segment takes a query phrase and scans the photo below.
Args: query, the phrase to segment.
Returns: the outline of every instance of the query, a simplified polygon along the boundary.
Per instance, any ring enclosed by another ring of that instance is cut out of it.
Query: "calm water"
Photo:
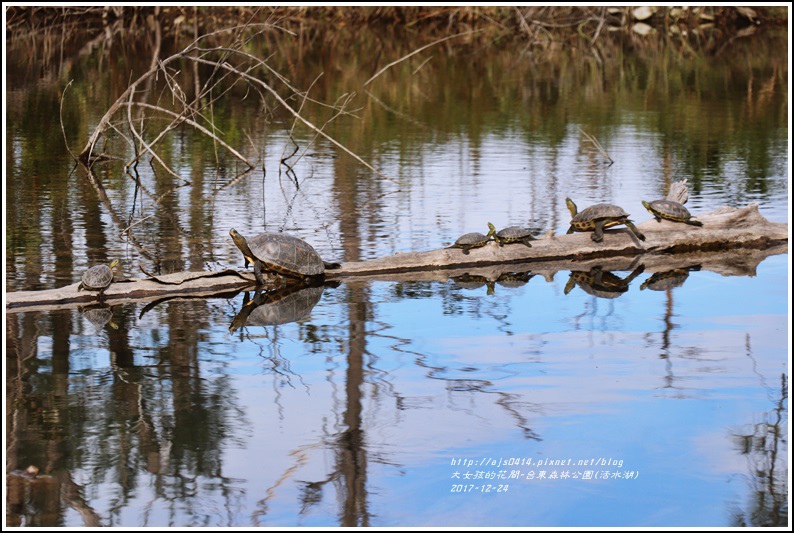
[[[489,283],[436,276],[343,283],[312,294],[303,319],[278,325],[260,325],[252,312],[247,325],[229,333],[245,294],[116,305],[102,318],[78,308],[6,314],[6,484],[7,526],[669,526],[786,525],[788,518],[789,257],[785,250],[763,258],[731,261],[732,271],[691,270],[674,289],[648,285],[652,272],[640,272],[617,292],[593,294],[586,274],[563,271]],[[240,163],[189,128],[161,140],[160,152],[180,179],[147,160],[138,166],[138,186],[117,162],[96,168],[107,199],[71,163],[58,120],[58,100],[65,87],[63,118],[71,150],[79,152],[99,119],[139,67],[131,55],[95,54],[66,65],[30,65],[21,50],[9,48],[6,138],[6,291],[45,289],[77,282],[86,266],[120,256],[126,276],[141,276],[138,266],[165,271],[241,267],[242,261],[227,232],[232,226],[244,233],[285,229],[310,241],[328,260],[353,261],[447,246],[462,233],[515,224],[564,233],[570,219],[563,200],[570,194],[581,206],[604,201],[619,203],[640,223],[648,219],[639,200],[663,197],[672,181],[687,178],[693,213],[757,202],[762,215],[776,222],[789,221],[788,69],[785,40],[738,42],[733,54],[710,60],[678,60],[676,54],[648,51],[641,57],[619,51],[603,65],[588,57],[561,56],[553,65],[539,65],[528,55],[450,45],[408,60],[364,87],[371,74],[414,49],[362,35],[360,44],[255,42],[252,49],[272,58],[273,66],[318,101],[332,103],[352,91],[351,113],[330,121],[325,130],[388,177],[378,177],[330,143],[299,127],[292,134],[300,149],[290,172],[278,162],[292,151],[289,118],[239,89],[218,100],[214,110],[223,137],[258,167],[244,176]],[[329,110],[309,103],[304,112],[319,126],[334,116]],[[104,151],[131,156],[120,133],[103,144]],[[595,136],[616,163],[609,165],[580,130]],[[21,473],[29,464],[40,468],[36,480]],[[608,273],[626,280],[630,268]]]

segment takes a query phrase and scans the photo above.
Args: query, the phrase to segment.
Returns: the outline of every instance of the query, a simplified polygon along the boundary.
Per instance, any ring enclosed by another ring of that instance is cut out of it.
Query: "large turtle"
[[[109,265],[104,264],[93,266],[83,273],[80,283],[77,288],[78,291],[83,290],[98,291],[98,297],[101,302],[104,296],[104,292],[110,285],[113,281],[114,277],[113,269],[119,264],[120,260],[115,258]]]
[[[458,238],[453,245],[448,248],[458,248],[462,249],[462,253],[468,255],[471,248],[476,248],[485,246],[488,243],[495,232],[495,228],[492,223],[488,223],[489,227],[489,232],[485,235],[478,232],[473,232],[465,234]]]
[[[262,233],[247,240],[232,227],[230,234],[235,244],[243,254],[245,259],[245,268],[250,263],[254,265],[254,274],[259,285],[265,285],[263,272],[270,271],[286,277],[299,280],[320,279],[324,278],[325,270],[339,268],[339,263],[333,263],[325,262],[312,246],[302,239],[283,233]]]
[[[517,226],[511,226],[494,232],[493,238],[501,246],[514,243],[522,243],[528,247],[532,247],[530,241],[535,240],[530,229]],[[495,227],[489,221],[488,226],[494,231]]]
[[[569,235],[575,231],[583,232],[588,231],[594,232],[591,237],[594,242],[601,242],[603,239],[603,230],[613,226],[623,224],[638,238],[644,242],[645,236],[640,232],[629,218],[629,214],[624,211],[621,207],[613,204],[601,203],[589,207],[578,213],[577,206],[570,198],[566,198],[566,204],[571,214],[572,218],[570,227],[567,232]]]
[[[680,203],[666,199],[664,200],[656,200],[649,202],[643,200],[642,204],[654,217],[659,223],[663,219],[687,224],[695,226],[703,226],[702,222],[691,219],[692,215],[685,206]]]

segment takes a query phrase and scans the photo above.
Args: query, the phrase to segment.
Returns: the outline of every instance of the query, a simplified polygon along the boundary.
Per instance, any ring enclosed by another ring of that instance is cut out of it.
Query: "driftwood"
[[[533,241],[531,248],[520,244],[500,246],[494,242],[465,254],[458,248],[445,248],[421,252],[403,253],[368,261],[343,263],[339,269],[326,271],[326,279],[331,282],[371,279],[403,281],[441,281],[465,275],[495,280],[505,273],[528,272],[542,276],[549,282],[559,270],[583,271],[597,266],[605,270],[634,270],[641,264],[647,273],[661,272],[694,266],[726,275],[754,275],[757,264],[770,255],[788,253],[788,224],[770,222],[759,213],[757,203],[743,208],[724,207],[697,217],[705,226],[699,227],[668,221],[648,220],[637,226],[647,238],[643,243],[623,227],[606,229],[604,240],[598,244],[592,241],[589,233],[555,235],[552,231]],[[254,287],[254,273],[229,270],[200,273],[190,272],[115,282],[105,292],[105,302],[116,304],[131,301],[150,301],[178,297],[207,297]],[[78,290],[77,283],[57,289],[6,293],[6,312],[57,309],[96,302],[97,294]]]
[[[329,279],[340,279],[363,275],[367,276],[450,268],[465,269],[510,263],[555,262],[568,265],[586,260],[622,256],[629,257],[701,251],[716,251],[743,248],[764,249],[788,242],[788,225],[770,222],[759,213],[757,203],[741,209],[724,207],[698,217],[704,224],[704,228],[663,220],[659,222],[652,219],[637,226],[647,238],[642,243],[623,227],[606,230],[603,243],[592,242],[590,233],[555,235],[551,232],[539,239],[532,241],[531,248],[517,243],[501,247],[492,241],[482,248],[471,249],[468,255],[456,248],[451,248],[401,254],[369,261],[343,264],[341,269],[327,272]]]

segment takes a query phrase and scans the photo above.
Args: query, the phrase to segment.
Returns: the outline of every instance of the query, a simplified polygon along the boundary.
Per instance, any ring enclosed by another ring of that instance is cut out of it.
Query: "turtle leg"
[[[463,248],[462,246],[462,253],[466,255],[469,255],[469,247],[464,246]]]
[[[601,242],[604,236],[603,231],[603,226],[604,222],[600,220],[595,223],[595,228],[593,234],[591,235],[591,239],[596,242]]]
[[[262,262],[258,260],[254,264],[254,274],[258,285],[265,285],[265,281],[262,274]]]
[[[701,227],[703,226],[703,223],[699,221],[689,219],[691,220],[686,220],[685,223],[691,225]]]
[[[487,291],[486,294],[489,295],[493,295],[495,292],[495,283],[490,280],[486,282],[487,287]]]
[[[571,225],[566,233],[566,234],[570,234],[574,233],[575,230],[573,225]]]
[[[627,220],[626,219],[625,224],[641,241],[645,241],[646,237],[641,233],[631,220]]]
[[[532,247],[531,243],[530,242],[531,239],[529,238],[523,238],[521,242],[528,247]]]

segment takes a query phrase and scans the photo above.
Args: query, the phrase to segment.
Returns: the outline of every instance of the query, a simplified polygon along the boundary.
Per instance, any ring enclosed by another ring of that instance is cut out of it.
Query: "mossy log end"
[[[641,242],[624,227],[607,229],[602,243],[592,242],[590,233],[554,235],[553,231],[531,242],[531,248],[520,244],[499,245],[493,241],[466,254],[454,247],[420,252],[402,253],[368,261],[343,263],[340,268],[326,271],[328,281],[350,281],[364,279],[391,280],[443,280],[463,272],[531,271],[551,280],[557,271],[583,269],[598,265],[605,269],[628,270],[641,260],[648,272],[658,272],[688,264],[704,264],[704,268],[731,275],[736,264],[743,265],[738,275],[753,275],[756,264],[769,255],[787,253],[788,224],[770,222],[759,213],[757,203],[743,208],[724,207],[697,217],[704,225],[696,227],[676,222],[649,220],[637,226],[647,239]],[[252,273],[229,270],[197,273],[190,272],[115,282],[105,292],[104,301],[111,304],[182,296],[201,297],[252,287],[256,283]],[[78,290],[77,283],[57,289],[6,293],[6,312],[54,309],[96,302],[97,294]]]

